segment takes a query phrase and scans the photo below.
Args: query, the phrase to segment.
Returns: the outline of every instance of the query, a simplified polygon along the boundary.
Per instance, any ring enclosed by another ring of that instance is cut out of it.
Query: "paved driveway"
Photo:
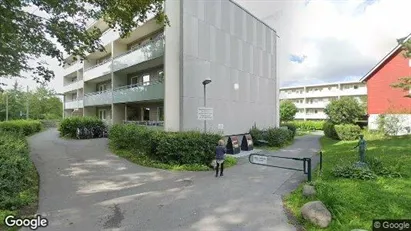
[[[223,178],[215,178],[213,172],[173,172],[143,167],[131,163],[110,153],[107,147],[107,139],[81,140],[67,140],[58,138],[57,129],[51,129],[30,137],[31,156],[40,174],[40,191],[39,214],[43,214],[49,219],[50,225],[43,230],[77,230],[81,231],[104,230],[133,230],[155,231],[190,230],[194,231],[207,230],[251,230],[256,231],[269,230],[282,231],[295,230],[295,228],[287,223],[287,219],[283,210],[281,196],[297,185],[300,180],[305,179],[301,172],[297,172],[248,164],[248,158],[241,158],[237,166],[227,169]],[[298,137],[294,145],[274,154],[279,155],[310,157],[319,149],[318,135]],[[284,160],[276,164],[300,167],[301,163],[293,163]]]

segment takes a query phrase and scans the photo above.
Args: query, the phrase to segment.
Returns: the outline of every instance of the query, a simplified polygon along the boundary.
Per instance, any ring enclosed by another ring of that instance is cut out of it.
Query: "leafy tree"
[[[391,87],[396,88],[398,88],[409,92],[411,89],[411,77],[409,76],[404,76],[399,79],[398,82],[391,84]],[[405,38],[401,38],[403,39],[399,39],[396,41],[400,44],[402,44],[402,49],[404,58],[406,58],[410,59],[411,57],[411,40],[405,41]],[[407,97],[411,97],[409,93],[406,94]]]
[[[327,106],[324,111],[328,116],[330,121],[334,124],[352,124],[359,120],[364,114],[363,108],[362,108],[360,104],[355,98],[349,97],[343,97],[343,98],[336,100],[331,101]]]
[[[4,121],[6,118],[6,93],[8,98],[9,112],[9,120],[22,119],[26,119],[27,107],[27,101],[29,104],[29,119],[58,119],[62,117],[62,103],[60,99],[56,97],[54,91],[49,90],[43,86],[39,87],[34,91],[27,92],[22,89],[16,82],[13,87],[13,88],[0,93],[0,121]]]
[[[295,105],[292,101],[288,100],[285,100],[280,102],[280,120],[283,121],[289,121],[293,120],[295,115],[298,111],[297,107]]]
[[[132,29],[148,19],[148,15],[155,15],[159,23],[168,24],[168,20],[164,13],[163,0],[66,0],[62,1],[50,0],[1,0],[0,8],[0,77],[21,77],[23,72],[31,73],[32,77],[39,82],[49,81],[55,75],[43,62],[38,62],[33,66],[29,62],[45,56],[57,59],[63,66],[63,49],[68,55],[73,55],[74,59],[85,59],[85,54],[104,49],[99,39],[102,33],[97,27],[88,28],[88,21],[102,19],[112,28],[119,30],[121,37],[126,37]],[[56,44],[61,45],[62,49]]]

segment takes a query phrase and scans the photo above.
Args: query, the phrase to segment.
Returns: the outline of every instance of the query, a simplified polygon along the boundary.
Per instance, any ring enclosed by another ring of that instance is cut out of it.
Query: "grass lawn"
[[[398,172],[402,174],[402,178],[396,178],[378,177],[374,180],[362,180],[338,178],[334,177],[332,173],[333,167],[358,160],[358,152],[352,148],[356,145],[355,141],[351,142],[335,141],[325,137],[321,137],[321,142],[323,154],[323,172],[320,176],[317,170],[313,177],[313,182],[316,188],[317,192],[316,198],[311,199],[306,199],[302,197],[302,185],[296,190],[284,199],[285,206],[289,209],[303,226],[309,231],[320,230],[344,231],[354,229],[364,229],[371,230],[372,219],[411,219],[411,136],[387,138],[366,133],[365,136],[368,145],[366,155],[368,157],[377,157],[381,159],[385,167],[393,166]],[[333,219],[330,225],[327,229],[319,229],[304,221],[301,216],[300,209],[305,203],[312,200],[320,200],[325,204],[332,214]]]
[[[121,149],[117,149],[110,145],[110,149],[113,153],[134,163],[143,166],[156,168],[177,171],[207,171],[213,169],[205,165],[196,164],[188,165],[172,165],[159,162],[151,159],[144,154],[140,153],[134,153],[130,151]],[[231,167],[237,164],[237,159],[233,157],[227,155],[224,165],[225,169]]]

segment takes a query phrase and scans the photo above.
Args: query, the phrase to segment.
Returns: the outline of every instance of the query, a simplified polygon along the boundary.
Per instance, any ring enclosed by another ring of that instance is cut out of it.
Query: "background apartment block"
[[[341,82],[339,83],[332,83],[301,86],[287,87],[280,88],[280,100],[290,100],[294,102],[298,109],[295,119],[300,120],[322,120],[327,119],[327,115],[323,112],[330,101],[334,99],[338,99],[342,97],[353,97],[361,102],[367,94],[367,89],[365,84],[361,82]]]
[[[209,78],[213,81],[207,85],[207,107],[214,107],[214,119],[207,122],[207,128],[212,131],[219,131],[225,134],[241,134],[247,132],[254,123],[260,127],[279,126],[279,100],[278,79],[276,75],[276,32],[239,6],[230,0],[168,0],[164,4],[171,26],[162,27],[152,20],[135,29],[128,38],[120,39],[118,32],[111,29],[101,20],[92,24],[104,31],[101,40],[107,51],[89,54],[86,61],[69,63],[64,70],[65,116],[97,116],[111,124],[130,123],[158,126],[170,131],[203,129],[203,121],[197,120],[197,108],[203,106],[203,80]]]

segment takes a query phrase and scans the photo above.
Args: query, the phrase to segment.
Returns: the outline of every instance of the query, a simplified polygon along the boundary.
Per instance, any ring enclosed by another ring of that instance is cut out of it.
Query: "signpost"
[[[265,156],[257,155],[253,155],[252,162],[256,164],[267,164],[267,159],[269,159]]]
[[[201,107],[199,107],[197,112],[198,120],[213,120],[213,108]]]

